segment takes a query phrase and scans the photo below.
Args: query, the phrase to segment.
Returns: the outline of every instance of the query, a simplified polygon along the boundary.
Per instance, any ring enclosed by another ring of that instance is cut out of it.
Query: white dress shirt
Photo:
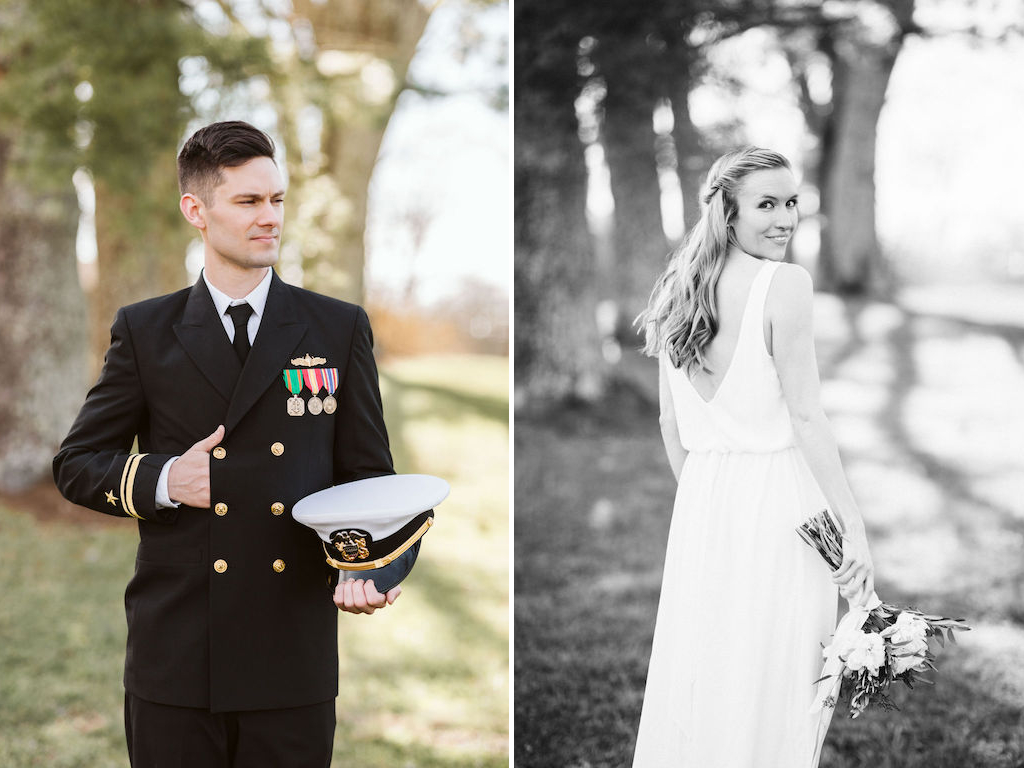
[[[254,310],[248,321],[247,329],[250,345],[254,343],[266,307],[266,303],[272,278],[272,269],[268,269],[264,278],[247,296],[237,299],[232,298],[214,286],[208,279],[204,269],[202,276],[212,298],[230,342],[234,341],[235,329],[232,318],[227,313],[227,307],[248,303]],[[161,471],[156,488],[155,500],[157,508],[177,507],[179,504],[170,500],[168,488],[168,478],[171,465],[179,457],[173,457],[166,462]]]

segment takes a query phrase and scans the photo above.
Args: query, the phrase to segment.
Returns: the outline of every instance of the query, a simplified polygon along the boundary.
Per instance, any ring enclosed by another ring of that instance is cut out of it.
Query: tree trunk
[[[888,282],[876,231],[875,167],[877,127],[891,73],[905,36],[913,27],[914,0],[897,0],[887,6],[892,26],[884,32],[875,19],[870,26],[855,16],[838,25],[819,41],[832,63],[832,111],[823,129],[820,174],[823,222],[822,245],[818,265],[818,284],[820,288],[846,294],[880,293],[886,291]]]
[[[537,408],[546,403],[570,398],[595,399],[602,393],[608,372],[601,352],[595,313],[596,272],[592,245],[585,214],[587,177],[574,107],[581,86],[576,71],[576,49],[581,35],[565,21],[573,16],[553,3],[537,0],[516,5],[516,78],[514,124],[514,181],[515,407]]]
[[[822,159],[831,143],[829,127],[833,112],[831,100],[826,104],[817,102],[811,92],[808,66],[811,50],[816,49],[824,54],[831,63],[835,60],[834,42],[828,28],[817,30],[799,29],[781,38],[781,44],[791,70],[797,97],[797,102],[802,112],[807,130],[817,141],[809,142],[801,158],[802,174],[802,184],[813,187],[821,194],[824,183]]]
[[[710,165],[709,159],[701,141],[699,132],[694,125],[690,113],[688,99],[691,84],[687,78],[674,92],[671,99],[674,119],[673,137],[675,142],[678,161],[678,169],[683,199],[683,217],[686,234],[690,231],[700,217],[700,191]]]
[[[875,157],[877,122],[883,105],[886,86],[896,57],[884,51],[866,50],[843,52],[840,45],[841,51],[836,61],[833,76],[836,114],[831,152],[826,156],[827,168],[823,199],[826,224],[823,234],[822,258],[819,262],[819,283],[822,288],[843,293],[863,293],[879,287],[881,255],[876,233],[875,208]]]
[[[365,243],[368,188],[384,133],[405,81],[407,70],[429,19],[430,9],[418,0],[294,0],[291,22],[296,29],[310,27],[315,38],[315,50],[307,55],[315,60],[311,66],[293,62],[292,71],[306,81],[299,85],[291,78],[281,86],[289,91],[278,97],[296,110],[313,103],[322,116],[321,161],[292,180],[293,210],[301,211],[291,230],[301,252],[307,285],[349,301],[361,302],[364,294]],[[299,157],[299,146],[289,146],[289,155]],[[303,164],[290,163],[290,168],[303,169]],[[298,104],[294,94],[305,93]]]
[[[516,104],[514,289],[515,293],[515,378],[517,407],[573,397],[591,401],[602,393],[607,373],[600,350],[596,317],[596,277],[591,246],[585,218],[586,176],[580,143],[574,131],[563,131],[560,135],[547,131],[526,130],[521,124],[531,117]]]
[[[629,338],[632,321],[647,304],[654,281],[665,265],[668,245],[662,226],[660,192],[655,154],[655,135],[652,122],[654,101],[649,92],[638,92],[630,79],[620,84],[612,71],[607,78],[607,95],[604,102],[603,136],[614,202],[615,295],[619,303],[618,330]]]
[[[8,178],[9,140],[0,136],[0,185],[5,203],[0,210],[0,340],[0,364],[4,385],[0,389],[0,492],[18,492],[49,476],[51,460],[78,410],[86,387],[85,354],[87,332],[85,309],[76,271],[75,239],[78,210],[70,179],[61,191],[41,193],[24,180]]]
[[[175,204],[178,194],[173,153],[169,152],[154,164],[145,183],[148,193],[140,196],[130,189],[115,188],[101,180],[95,181],[97,255],[95,283],[86,285],[90,314],[89,368],[92,378],[98,375],[104,353],[110,342],[110,328],[118,308],[127,304],[182,288],[186,283],[185,254],[189,240],[197,234],[182,218]]]

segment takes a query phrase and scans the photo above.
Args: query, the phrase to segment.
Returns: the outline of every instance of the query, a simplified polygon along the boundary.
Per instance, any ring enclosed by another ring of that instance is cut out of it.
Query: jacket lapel
[[[233,428],[272,384],[280,379],[289,357],[301,341],[307,330],[307,324],[298,321],[288,288],[274,272],[271,283],[264,314],[260,322],[260,327],[232,394],[225,422],[226,432],[230,433]],[[284,411],[286,398],[282,397],[282,411]],[[227,349],[233,354],[233,348],[227,344]],[[286,394],[282,383],[282,395]],[[221,334],[226,340],[226,334]]]
[[[230,401],[239,375],[241,366],[226,333],[204,280],[201,276],[193,287],[187,300],[181,323],[174,325],[175,334],[191,359],[226,401]]]

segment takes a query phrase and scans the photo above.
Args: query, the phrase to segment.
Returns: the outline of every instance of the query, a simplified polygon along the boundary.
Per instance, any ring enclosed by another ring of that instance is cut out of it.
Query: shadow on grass
[[[958,342],[972,335],[982,334],[1005,341],[1020,366],[1020,346],[1024,339],[1024,329],[1014,325],[980,322],[938,315],[901,311],[899,322],[892,327],[883,342],[890,352],[892,371],[884,404],[874,419],[887,444],[895,449],[910,471],[923,478],[937,489],[938,509],[934,515],[951,526],[960,549],[975,551],[981,559],[994,530],[1019,538],[1024,537],[1024,517],[1007,504],[982,495],[975,490],[976,477],[962,464],[934,452],[928,444],[913,432],[912,396],[927,388],[915,351],[918,345],[930,339]],[[999,615],[1024,624],[1024,607],[1020,598],[1024,595],[1024,558],[1017,558],[1011,570],[993,571],[987,586],[1003,585],[1015,598],[1002,605]],[[856,345],[844,344],[842,361],[848,361],[868,343],[856,330],[865,311],[864,301],[852,301],[847,306],[847,320]],[[972,596],[950,588],[951,601],[960,611],[972,606]],[[834,358],[826,370],[825,376],[834,375],[839,366]],[[990,403],[988,408],[999,408],[998,404]],[[966,443],[963,450],[971,451]]]
[[[674,487],[663,453],[654,408],[639,408],[622,420],[613,416],[633,406],[614,397],[587,410],[578,406],[516,418],[515,764],[532,768],[630,765],[645,683]],[[1019,363],[1020,330],[1014,326],[981,327],[944,318],[939,325],[889,304],[882,307],[888,318],[899,317],[883,334],[866,322],[867,302],[849,302],[838,315],[847,326],[846,334],[835,334],[822,367],[823,380],[849,377],[852,371],[877,372],[877,353],[885,351],[883,394],[878,407],[865,415],[863,402],[852,403],[851,413],[877,430],[877,442],[851,450],[853,463],[885,461],[887,471],[925,483],[940,502],[921,521],[882,526],[872,540],[889,543],[897,554],[911,544],[928,553],[930,528],[944,524],[954,531],[957,578],[930,584],[926,600],[911,587],[885,583],[885,599],[935,610],[968,611],[969,624],[982,612],[992,621],[1008,621],[1009,643],[1016,643],[1024,559],[997,561],[986,553],[986,541],[1004,540],[1010,555],[1022,532],[1021,518],[1008,505],[978,492],[979,470],[929,442],[917,396],[935,386],[934,370],[922,371],[916,353],[922,343],[952,341],[954,348],[944,350],[952,367],[970,362],[970,337],[980,333],[1009,342]],[[1020,703],[1024,698],[1024,683],[1008,697],[994,694],[991,681],[1022,676],[1008,674],[1024,652],[982,654],[966,644],[940,653],[936,688],[895,694],[902,713],[870,712],[854,722],[837,712],[827,741],[821,768],[1019,768],[1024,765],[1024,733]],[[972,419],[980,408],[998,420],[1002,402],[968,403],[969,394],[959,393],[963,419]],[[903,500],[882,489],[882,506],[871,511],[877,521],[902,511]],[[1021,462],[1007,439],[1001,461],[1008,468]],[[694,617],[695,631],[713,632],[713,617]],[[627,365],[648,366],[640,377],[656,377],[653,365],[626,357]],[[926,562],[904,564],[920,573]],[[879,457],[870,453],[878,443],[886,449]],[[992,670],[983,679],[978,667]]]
[[[879,421],[888,432],[891,441],[897,448],[918,465],[928,478],[942,486],[945,502],[943,512],[954,516],[959,506],[956,502],[968,502],[973,505],[987,507],[1001,516],[1003,524],[1024,533],[1024,520],[1018,518],[1010,508],[979,496],[972,491],[969,476],[953,463],[939,459],[917,445],[908,430],[907,403],[909,393],[920,384],[920,377],[914,354],[914,347],[919,337],[915,327],[925,317],[907,314],[891,335],[895,372],[886,406]],[[1013,336],[1020,337],[1023,332],[1019,329],[999,326],[981,326],[963,321],[954,321],[959,328],[952,330],[950,335],[960,335],[969,327],[984,329],[1004,338],[1007,331],[1014,331]],[[958,534],[967,537],[972,536],[972,526],[959,519]]]
[[[483,578],[475,578],[472,571],[465,572],[453,571],[425,558],[418,561],[416,567],[416,589],[422,593],[424,599],[437,614],[445,617],[447,626],[453,627],[460,637],[472,639],[472,647],[503,655],[507,655],[508,643],[507,635],[480,617],[472,607],[479,593]],[[490,600],[496,595],[487,595]]]

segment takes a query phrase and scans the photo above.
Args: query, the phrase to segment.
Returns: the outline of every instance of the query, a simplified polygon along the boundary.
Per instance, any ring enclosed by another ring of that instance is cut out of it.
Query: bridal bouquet
[[[825,664],[817,685],[831,678],[832,685],[820,685],[811,712],[835,707],[843,680],[851,680],[852,690],[848,688],[851,718],[857,718],[873,701],[887,710],[898,708],[885,693],[893,682],[899,680],[912,689],[916,683],[934,684],[921,675],[927,670],[936,670],[929,642],[934,639],[942,647],[947,639],[955,643],[954,630],[970,630],[963,620],[928,615],[882,602],[873,592],[864,606],[853,607],[839,623],[830,645],[824,648]],[[842,536],[839,525],[827,508],[804,523],[796,530],[805,542],[818,551],[832,569],[837,570],[842,562]]]

